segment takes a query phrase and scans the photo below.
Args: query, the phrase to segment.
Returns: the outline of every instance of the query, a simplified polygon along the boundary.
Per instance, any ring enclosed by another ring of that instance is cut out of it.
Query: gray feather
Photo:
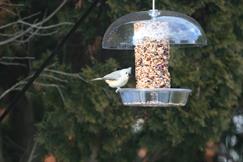
[[[120,72],[121,71],[116,71],[114,72],[113,72],[104,76],[103,79],[106,80],[115,80],[121,77]]]
[[[103,78],[94,78],[96,79],[92,79],[91,81],[104,80]]]
[[[131,72],[131,67],[129,67],[129,68],[116,71],[112,72],[113,73],[108,74],[101,78],[96,78],[91,80],[91,81],[104,80],[116,80],[120,78],[121,77],[123,77],[121,75],[125,73],[123,72],[126,72],[130,74]]]

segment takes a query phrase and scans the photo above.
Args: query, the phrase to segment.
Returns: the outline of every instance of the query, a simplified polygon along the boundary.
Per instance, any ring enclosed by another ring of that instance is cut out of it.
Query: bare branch
[[[0,5],[8,6],[19,7],[24,7],[24,4],[16,4],[10,3],[0,2]]]
[[[18,63],[6,62],[0,61],[0,64],[8,66],[21,66],[26,68],[26,65],[24,64]]]
[[[79,78],[78,75],[80,74],[76,73],[67,73],[62,71],[49,69],[45,69],[44,71],[50,72],[62,75],[67,76],[69,76]]]
[[[43,83],[35,81],[34,84],[37,85],[45,87],[62,87],[56,84],[50,83],[52,84],[44,83]]]
[[[16,35],[13,37],[6,40],[0,42],[0,46],[3,45],[10,43],[18,39],[19,38],[20,38],[32,30],[32,28],[28,28],[28,29],[21,33]]]
[[[61,98],[63,103],[65,104],[65,101],[64,96],[60,88],[61,87],[56,84],[49,84],[37,82],[34,82],[35,85],[37,85],[45,87],[52,87],[56,88]]]
[[[15,13],[7,8],[3,7],[0,6],[0,10],[1,9],[10,14],[16,16],[16,13]]]
[[[1,57],[0,60],[33,60],[36,58],[34,57]]]
[[[1,94],[0,97],[0,101],[2,99],[8,94],[12,91],[16,90],[17,87],[18,89],[18,87],[23,85],[27,83],[26,81],[23,81],[19,82],[12,86]]]
[[[38,12],[36,13],[35,13],[26,17],[25,17],[22,19],[18,20],[14,22],[13,22],[0,26],[0,30],[3,29],[7,28],[14,25],[21,24],[23,24],[20,22],[26,22],[22,20],[26,20],[29,19],[40,14],[42,12]]]
[[[40,14],[42,12],[38,12],[36,13],[35,13],[26,17],[22,18],[22,20],[26,20],[34,17]]]
[[[57,64],[58,63],[53,63],[51,64],[47,67],[51,68],[56,66]]]
[[[0,46],[3,45],[10,43],[15,41],[21,43],[25,43],[29,41],[35,36],[47,36],[53,34],[57,32],[50,32],[40,33],[39,30],[48,30],[60,27],[61,26],[68,25],[72,25],[73,23],[68,22],[64,22],[52,25],[47,26],[43,26],[46,22],[50,20],[67,2],[69,0],[63,0],[63,2],[48,16],[39,22],[31,23],[24,21],[25,20],[30,18],[39,14],[39,13],[34,14],[29,16],[22,19],[17,20],[16,22],[12,22],[2,26],[0,26],[0,29],[4,29],[10,27],[14,25],[19,25],[21,26],[21,30],[16,32],[13,34],[9,34],[1,33],[0,35],[4,36],[5,37],[10,37],[5,40],[1,41],[0,42]],[[29,34],[28,38],[22,40],[20,39],[27,35],[28,35]]]
[[[8,136],[6,136],[4,137],[5,141],[8,145],[11,144],[14,146],[16,147],[14,148],[17,148],[22,151],[25,151],[25,148],[18,144],[12,139]]]
[[[31,151],[27,162],[32,162],[34,160],[35,156],[35,154],[37,146],[37,141],[34,141],[34,143]]]
[[[14,22],[13,22],[0,26],[0,30],[3,29],[4,29],[13,25],[18,24],[18,21]]]
[[[74,23],[63,22],[65,23],[62,23],[54,25],[47,26],[41,27],[35,27],[38,29],[34,30],[36,31],[30,32],[30,36],[23,40],[17,41],[15,42],[22,43],[26,43],[30,41],[34,36],[50,36],[55,34],[58,33],[58,30],[50,32],[45,33],[41,33],[38,31],[42,30],[46,30],[49,29],[63,25],[70,25]]]
[[[36,36],[48,36],[53,35],[59,32],[58,31],[58,30],[55,31],[47,33],[35,33]]]
[[[23,20],[26,20],[34,17],[40,14],[42,12],[38,12],[33,14],[18,20],[14,22],[13,22],[0,26],[0,29],[4,29],[14,25],[21,24],[25,24],[21,22],[26,22]]]
[[[25,39],[20,40],[16,40],[16,42],[24,44],[25,43],[29,42],[36,34],[37,32],[38,34],[39,30],[38,28],[37,30],[33,32],[29,32],[32,34],[28,35],[30,36]]]
[[[34,76],[33,75],[32,73],[31,75],[30,75],[22,80],[13,85],[8,89],[3,92],[0,96],[0,100],[6,96],[6,95],[12,91],[17,90],[22,90],[18,88],[21,88],[21,86],[26,84],[28,79],[29,79]]]
[[[0,36],[2,36],[2,37],[12,37],[19,33],[7,34],[6,33],[0,33]],[[20,33],[20,32],[19,32]]]
[[[56,15],[57,12],[66,4],[68,0],[63,0],[63,1],[54,12],[51,13],[47,18],[36,24],[37,25],[41,25],[45,23],[51,19],[54,15]]]
[[[56,87],[61,98],[64,105],[65,105],[65,99],[63,93],[59,87]]]
[[[42,74],[39,76],[49,78],[60,82],[67,83],[68,83],[68,81],[63,79],[61,79],[55,76],[47,74]]]
[[[37,24],[39,23],[35,24],[32,24],[21,20],[19,21],[18,22],[18,23],[29,26],[33,28],[39,29],[42,30],[50,29],[59,27],[60,26],[69,25],[73,25],[73,23],[68,22],[64,22],[53,25],[45,26],[38,26],[43,24]]]
[[[81,77],[79,73],[68,73],[61,71],[49,69],[45,69],[44,71],[55,73],[61,75],[72,77],[77,78],[87,83],[89,82],[87,81],[82,77]]]
[[[17,90],[21,90],[22,86],[26,84],[27,82],[33,75],[31,75],[27,77],[21,81],[15,84],[5,91],[0,95],[0,100],[2,99],[8,94],[13,91]],[[65,102],[64,96],[60,88],[61,86],[56,84],[52,84],[51,82],[51,84],[43,83],[35,81],[33,84],[36,85],[46,87],[52,87],[56,88],[63,102],[64,103],[65,103],[64,100]],[[45,77],[47,77],[58,81],[67,83],[69,81],[61,79],[57,77],[47,74],[43,74],[40,76]]]
[[[77,73],[67,73],[62,71],[49,69],[46,69],[43,71],[51,73],[51,74],[47,74],[46,73],[39,75],[42,77],[44,77],[52,79],[56,81],[58,81],[64,83],[68,83],[68,80],[63,79],[53,75],[50,75],[53,74],[55,74],[68,77],[69,78],[71,77],[82,80],[83,81],[86,83],[89,83]],[[27,81],[34,75],[30,75],[21,81],[12,86],[1,94],[0,96],[0,100],[6,96],[6,95],[12,91],[17,90],[23,86],[23,85],[27,83]],[[35,81],[33,84],[36,85],[46,87],[52,87],[56,88],[63,102],[64,103],[65,103],[65,99],[60,87],[62,87],[63,86],[59,85],[51,83],[52,84],[47,83],[43,83]]]

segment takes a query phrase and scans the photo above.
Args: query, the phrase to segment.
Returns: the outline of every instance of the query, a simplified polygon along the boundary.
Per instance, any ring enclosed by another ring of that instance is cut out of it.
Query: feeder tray
[[[178,106],[183,106],[187,103],[188,97],[191,92],[190,89],[171,88],[171,79],[169,71],[170,47],[199,47],[207,44],[207,40],[204,32],[199,23],[192,18],[184,14],[171,11],[160,11],[155,9],[155,0],[153,0],[153,9],[148,11],[144,11],[132,13],[123,16],[110,25],[105,34],[102,43],[102,47],[105,49],[130,50],[135,50],[135,66],[136,88],[121,88],[119,91],[123,104],[127,106],[161,107]]]
[[[127,106],[131,106],[150,107],[168,107],[181,106],[185,106],[187,102],[188,98],[189,94],[190,96],[191,90],[189,89],[167,88],[147,89],[145,89],[125,88],[123,88],[119,90],[123,104]]]

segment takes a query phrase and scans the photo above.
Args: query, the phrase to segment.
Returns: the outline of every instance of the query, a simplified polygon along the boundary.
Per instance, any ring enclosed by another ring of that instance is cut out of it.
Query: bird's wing
[[[116,71],[114,72],[113,72],[104,76],[103,79],[106,80],[116,80],[121,77],[120,72]]]

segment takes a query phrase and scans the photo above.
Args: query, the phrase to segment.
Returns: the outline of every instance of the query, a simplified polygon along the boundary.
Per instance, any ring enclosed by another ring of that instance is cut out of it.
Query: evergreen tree
[[[136,153],[138,149],[143,148],[147,151],[144,159],[149,162],[166,161],[196,162],[203,161],[203,149],[206,142],[210,139],[218,141],[222,131],[227,129],[233,107],[239,105],[239,99],[242,94],[242,82],[243,74],[242,70],[243,62],[242,56],[243,48],[241,41],[243,40],[242,15],[243,2],[236,0],[223,0],[219,1],[209,0],[170,0],[156,1],[158,9],[172,10],[184,13],[196,19],[202,26],[206,33],[208,40],[208,47],[199,48],[173,49],[170,67],[172,78],[172,87],[190,88],[193,92],[186,107],[178,108],[128,108],[122,106],[117,94],[103,82],[88,82],[92,78],[104,75],[119,67],[127,65],[132,66],[134,57],[131,52],[125,51],[120,52],[101,50],[100,44],[102,35],[111,23],[121,16],[131,12],[151,9],[151,1],[142,1],[108,0],[102,1],[92,12],[89,17],[67,44],[56,60],[52,69],[65,72],[71,74],[75,73],[75,77],[64,75],[58,75],[64,82],[39,78],[45,83],[58,85],[61,89],[51,88],[42,88],[36,85],[31,90],[29,94],[34,108],[39,106],[38,115],[43,111],[44,116],[36,115],[38,126],[37,140],[45,154],[52,153],[60,162],[93,162],[97,161],[102,162],[112,161],[125,162],[138,160]],[[28,53],[37,58],[40,63],[44,60],[43,54],[51,50],[67,31],[70,27],[63,27],[58,34],[52,37],[34,37],[28,45]],[[48,23],[57,23],[65,21],[75,22],[82,12],[91,4],[87,1],[78,0],[70,2]],[[39,11],[45,11],[49,14],[61,2],[57,1],[41,1],[30,0],[22,2],[27,6],[21,10],[22,17]],[[14,56],[15,51],[19,51],[22,55],[26,54],[24,49],[25,45],[10,44],[2,47],[0,51],[6,55]],[[142,130],[136,133],[132,131],[132,127],[138,118],[146,120]],[[108,56],[108,52],[115,56],[116,60],[104,61],[104,57]],[[130,80],[129,87],[134,87],[134,80]],[[44,74],[55,75],[50,71]],[[129,53],[124,56],[118,55],[122,53]],[[44,12],[38,18],[45,16]],[[38,67],[37,63],[34,67]]]

